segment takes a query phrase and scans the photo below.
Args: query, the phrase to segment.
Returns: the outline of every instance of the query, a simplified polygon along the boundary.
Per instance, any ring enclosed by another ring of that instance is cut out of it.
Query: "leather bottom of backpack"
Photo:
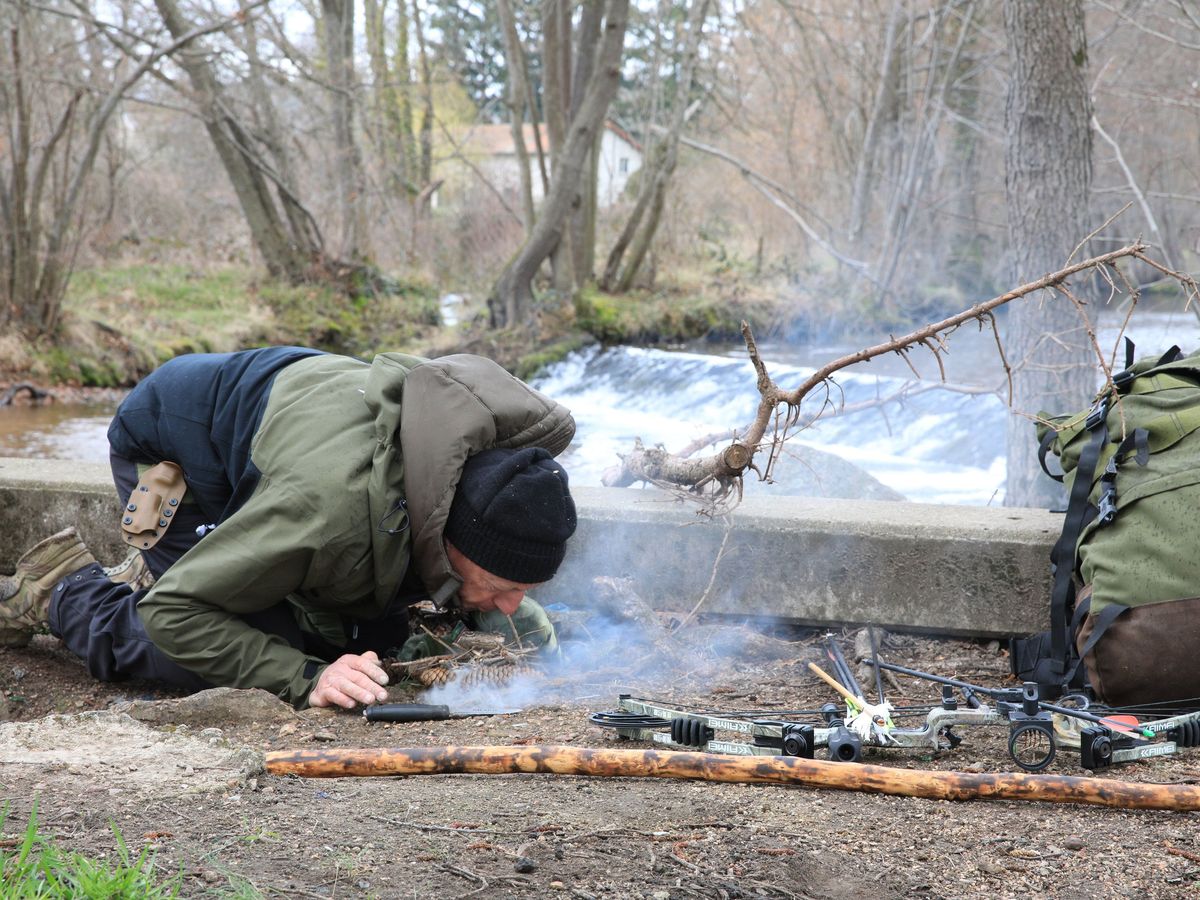
[[[1102,638],[1084,660],[1089,680],[1097,697],[1114,707],[1200,698],[1200,597],[1132,607],[1112,622]],[[1076,638],[1076,646],[1082,649],[1092,631],[1094,617],[1089,614],[1085,619]]]

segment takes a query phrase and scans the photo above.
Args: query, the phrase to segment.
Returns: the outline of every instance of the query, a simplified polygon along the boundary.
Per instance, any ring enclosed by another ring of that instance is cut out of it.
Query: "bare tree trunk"
[[[598,183],[601,146],[605,127],[602,123],[585,161],[585,173],[579,211],[573,219],[573,227],[571,233],[571,245],[573,253],[573,264],[577,285],[593,282],[595,278],[596,254],[596,226],[598,207]]]
[[[641,194],[619,241],[613,248],[606,263],[604,282],[608,289],[623,293],[629,290],[648,252],[659,225],[668,187],[678,162],[678,147],[686,116],[689,95],[693,84],[696,60],[709,0],[693,0],[684,41],[679,71],[678,87],[669,130],[655,149],[653,169],[643,176],[649,178],[649,189]],[[622,272],[617,276],[625,246],[629,246],[629,255]]]
[[[1046,3],[1039,0],[1004,0],[1004,21],[1011,69],[1005,110],[1006,152],[1006,194],[1014,280],[1030,279],[1063,266],[1074,247],[1089,233],[1088,198],[1092,171],[1091,106],[1086,78],[1087,48],[1081,0]],[[1040,296],[1015,301],[1009,309],[1006,348],[1014,368],[1012,409],[1026,414],[1070,412],[1084,406],[1095,390],[1094,370],[1089,366],[1088,338],[1071,305]],[[1060,487],[1040,474],[1033,431],[1028,419],[1015,414],[1008,420],[1006,505],[1046,507],[1061,501]]]
[[[597,131],[593,144],[589,149],[584,165],[586,173],[578,206],[571,212],[568,226],[570,262],[574,288],[593,279],[595,264],[595,224],[597,203],[596,186],[600,147],[604,131],[603,127]],[[603,14],[603,2],[594,2],[585,5],[579,27],[570,92],[570,119],[576,116],[594,69],[596,52],[599,45],[600,30]]]
[[[936,140],[947,105],[945,100],[950,84],[957,75],[963,50],[973,26],[974,2],[969,0],[959,7],[958,32],[948,56],[943,62],[940,51],[943,35],[949,37],[949,17],[939,17],[938,24],[932,28],[931,50],[924,83],[919,93],[927,99],[918,106],[910,101],[905,107],[914,112],[904,163],[899,172],[898,187],[893,191],[882,231],[884,238],[876,267],[882,303],[892,291],[893,280],[908,248],[909,238],[919,206],[919,202],[939,166],[936,151]]]
[[[414,0],[412,9],[413,17],[413,26],[418,45],[418,57],[421,73],[422,85],[421,89],[422,105],[420,136],[419,162],[416,171],[416,184],[423,188],[432,182],[432,157],[434,114],[433,85],[432,67],[430,62],[427,43],[421,18],[420,5]]]
[[[254,113],[257,119],[257,136],[269,153],[274,167],[278,188],[277,194],[291,234],[304,235],[306,244],[316,247],[321,246],[322,238],[312,216],[299,200],[300,191],[288,139],[282,126],[273,100],[268,89],[263,65],[258,52],[258,35],[253,16],[248,14],[247,4],[242,1],[244,39],[241,43],[249,65],[247,82],[254,104]]]
[[[896,83],[895,67],[899,52],[897,36],[903,0],[893,0],[884,31],[884,51],[879,64],[879,75],[872,107],[867,120],[862,143],[856,164],[848,230],[848,237],[852,246],[856,246],[861,238],[866,216],[867,200],[871,183],[870,175],[873,169],[885,113],[894,102],[888,99],[894,94]]]
[[[400,136],[403,148],[405,185],[410,194],[419,195],[430,180],[430,173],[422,167],[422,157],[418,154],[417,139],[414,127],[414,83],[410,47],[410,36],[414,31],[418,41],[419,61],[425,74],[424,86],[427,97],[430,89],[428,81],[428,61],[425,55],[424,36],[421,25],[418,0],[413,0],[413,16],[410,20],[407,0],[398,0],[397,7],[396,41],[391,71],[398,88]]]
[[[11,156],[9,179],[0,179],[0,325],[14,321],[32,338],[51,334],[58,328],[63,298],[81,237],[81,205],[109,124],[127,91],[160,61],[205,34],[228,26],[227,20],[204,28],[174,32],[172,42],[145,54],[122,76],[120,66],[113,67],[111,85],[96,84],[94,74],[103,64],[72,72],[55,71],[52,80],[56,85],[64,80],[89,81],[96,97],[85,115],[80,115],[80,107],[90,95],[81,88],[62,93],[61,110],[43,113],[48,130],[37,134],[37,112],[33,104],[32,64],[38,55],[25,53],[22,37],[28,30],[33,4],[23,3],[2,10],[15,16],[7,20],[11,71],[0,85],[0,112],[6,121],[7,141],[0,139],[0,155]]]
[[[492,290],[489,301],[492,323],[496,327],[514,326],[523,322],[533,297],[532,282],[538,268],[559,243],[567,215],[581,192],[581,181],[586,171],[584,164],[588,150],[595,140],[619,83],[621,58],[630,0],[609,0],[600,51],[595,69],[577,113],[572,122],[562,151],[555,160],[550,188],[536,226],[526,243],[500,274]]]
[[[340,255],[353,261],[369,256],[364,205],[366,197],[364,168],[354,131],[356,82],[354,62],[354,0],[322,0],[322,22],[325,34],[326,59],[330,89],[331,115],[334,137],[334,155],[333,162],[342,230]]]
[[[320,255],[319,248],[300,242],[300,236],[289,233],[276,207],[267,178],[251,154],[248,135],[232,116],[223,100],[223,92],[206,54],[193,45],[178,54],[177,61],[188,76],[201,117],[238,199],[255,245],[272,275],[300,283],[308,277],[312,257]],[[153,0],[168,30],[177,40],[189,31],[175,0]]]
[[[524,137],[524,126],[527,90],[525,82],[525,55],[516,27],[515,20],[509,0],[497,0],[497,11],[501,26],[508,73],[505,97],[517,160],[520,182],[521,204],[525,234],[531,233],[536,219],[532,190],[532,175],[529,156]]]
[[[397,193],[404,184],[404,162],[403,147],[398,138],[400,133],[397,94],[391,75],[387,52],[385,12],[386,0],[364,0],[364,40],[371,76],[371,86],[367,133],[371,138],[383,169],[383,181],[388,193]]]
[[[665,142],[655,143],[652,153],[648,156],[643,172],[643,186],[639,193],[635,205],[610,251],[606,261],[605,269],[600,282],[603,289],[607,291],[618,291],[620,267],[625,254],[636,235],[647,210],[655,198],[657,174],[665,166],[664,158],[667,152]]]
[[[571,0],[544,0],[542,19],[543,41],[543,106],[550,147],[552,179],[557,181],[557,172],[563,152],[569,118],[570,100],[571,46]],[[554,290],[561,294],[571,293],[575,285],[574,274],[571,270],[570,231],[559,227],[557,236],[549,254]],[[583,15],[585,22],[597,7],[603,8],[604,0],[585,0]]]

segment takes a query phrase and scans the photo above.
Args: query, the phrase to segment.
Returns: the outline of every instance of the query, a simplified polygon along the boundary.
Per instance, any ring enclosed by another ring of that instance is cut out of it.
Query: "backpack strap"
[[[1200,412],[1163,416],[1119,441],[1119,446],[1110,447],[1107,421],[1112,395],[1101,395],[1081,423],[1090,436],[1081,451],[1072,481],[1063,529],[1051,553],[1053,580],[1050,609],[1049,658],[1045,660],[1053,683],[1064,686],[1075,680],[1082,657],[1092,650],[1109,625],[1126,607],[1110,603],[1096,618],[1092,635],[1081,653],[1075,654],[1074,637],[1089,607],[1090,598],[1075,609],[1075,573],[1079,536],[1100,515],[1099,526],[1109,523],[1116,514],[1115,478],[1117,461],[1133,450],[1138,465],[1145,465],[1150,453],[1171,445],[1200,426]],[[1112,378],[1118,394],[1135,393],[1195,385],[1194,381],[1168,373],[1150,373],[1153,368],[1175,364],[1184,359],[1177,346],[1170,349],[1149,369],[1133,365],[1134,343],[1125,339],[1126,369]],[[1064,479],[1049,472],[1044,459],[1056,437],[1062,436],[1049,430],[1040,443],[1038,457],[1044,471],[1058,482]],[[1099,509],[1088,501],[1102,459],[1106,464],[1101,479]],[[1078,428],[1078,418],[1067,427]]]
[[[1042,470],[1046,475],[1055,481],[1061,483],[1064,481],[1064,473],[1060,473],[1056,474],[1050,471],[1046,462],[1047,455],[1052,445],[1058,437],[1058,432],[1048,427],[1039,444],[1038,456],[1038,460]]]
[[[1127,611],[1129,607],[1115,603],[1110,603],[1093,617],[1092,631],[1083,647],[1079,649],[1079,654],[1071,673],[1072,676],[1085,657],[1090,653],[1114,621],[1123,613]],[[1079,618],[1080,624],[1082,624],[1082,617]]]
[[[1077,542],[1081,533],[1095,515],[1095,509],[1088,501],[1094,475],[1101,452],[1108,440],[1107,417],[1109,406],[1108,396],[1103,396],[1096,402],[1086,420],[1086,427],[1092,436],[1081,453],[1075,472],[1062,532],[1051,553],[1051,559],[1054,576],[1050,608],[1051,670],[1058,675],[1067,674],[1071,645],[1069,616],[1073,610],[1075,596],[1074,575]]]
[[[1162,355],[1156,364],[1158,366],[1178,361],[1184,358],[1182,351],[1178,345],[1174,345]],[[1127,337],[1127,358],[1132,348],[1132,342]],[[1127,362],[1127,368],[1130,366]]]
[[[1136,451],[1134,458],[1139,466],[1144,466],[1148,463],[1151,450],[1148,432],[1144,429],[1138,428],[1124,438],[1113,453],[1108,456],[1104,471],[1099,481],[1100,491],[1097,502],[1096,528],[1111,524],[1117,513],[1117,502],[1116,479],[1118,471],[1118,461],[1131,451]]]
[[[1081,671],[1085,658],[1095,647],[1116,619],[1130,607],[1111,602],[1093,617],[1092,631],[1083,647],[1079,649],[1077,654],[1072,653],[1072,662],[1069,670],[1060,678],[1053,679],[1056,684],[1063,688],[1077,687],[1086,689],[1090,687],[1085,668]],[[1090,591],[1084,591],[1088,595],[1080,601],[1072,617],[1070,625],[1070,635],[1073,652],[1075,636],[1079,634],[1084,620],[1090,611],[1091,599]]]

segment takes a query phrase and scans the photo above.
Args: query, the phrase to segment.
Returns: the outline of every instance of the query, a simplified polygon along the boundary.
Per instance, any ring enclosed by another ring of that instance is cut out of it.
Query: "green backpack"
[[[1042,419],[1037,428],[1043,469],[1068,487],[1069,499],[1063,531],[1051,554],[1054,576],[1049,633],[1013,642],[1011,659],[1014,675],[1041,684],[1049,694],[1089,686],[1099,698],[1113,705],[1132,705],[1200,697],[1200,654],[1192,647],[1200,633],[1200,353],[1183,356],[1176,347],[1161,357],[1132,361],[1132,343],[1127,341],[1127,366],[1097,398],[1092,407],[1073,415]],[[1051,474],[1044,461],[1048,453],[1057,455],[1063,475]]]

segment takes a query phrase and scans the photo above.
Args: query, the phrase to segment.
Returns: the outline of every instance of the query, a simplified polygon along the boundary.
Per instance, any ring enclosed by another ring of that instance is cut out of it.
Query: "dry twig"
[[[831,376],[843,369],[888,353],[896,353],[911,367],[909,354],[914,347],[922,346],[934,356],[944,380],[941,355],[947,350],[947,337],[964,324],[973,320],[992,329],[1009,385],[1010,405],[1012,396],[1012,374],[994,318],[995,308],[1044,289],[1056,290],[1071,299],[1082,312],[1082,305],[1069,291],[1068,278],[1089,271],[1099,272],[1115,295],[1119,279],[1135,304],[1138,292],[1115,264],[1122,259],[1135,258],[1177,281],[1183,287],[1189,306],[1200,294],[1200,288],[1192,277],[1174,270],[1146,256],[1147,245],[1138,240],[1116,250],[1080,261],[913,332],[839,358],[821,367],[794,389],[784,390],[769,377],[749,325],[743,322],[742,333],[755,370],[760,401],[754,421],[723,449],[708,457],[692,459],[669,453],[663,447],[647,448],[638,440],[632,452],[621,457],[621,464],[605,472],[603,479],[605,486],[627,486],[640,481],[666,488],[681,497],[702,500],[709,515],[726,514],[741,498],[741,479],[747,470],[755,470],[768,479],[785,440],[796,430],[811,424],[831,404],[829,392],[836,385]],[[801,403],[817,388],[824,388],[825,396],[818,413],[802,416]],[[1106,363],[1089,326],[1091,341],[1111,387],[1111,363]],[[757,466],[754,457],[764,449],[768,454],[765,466]]]

